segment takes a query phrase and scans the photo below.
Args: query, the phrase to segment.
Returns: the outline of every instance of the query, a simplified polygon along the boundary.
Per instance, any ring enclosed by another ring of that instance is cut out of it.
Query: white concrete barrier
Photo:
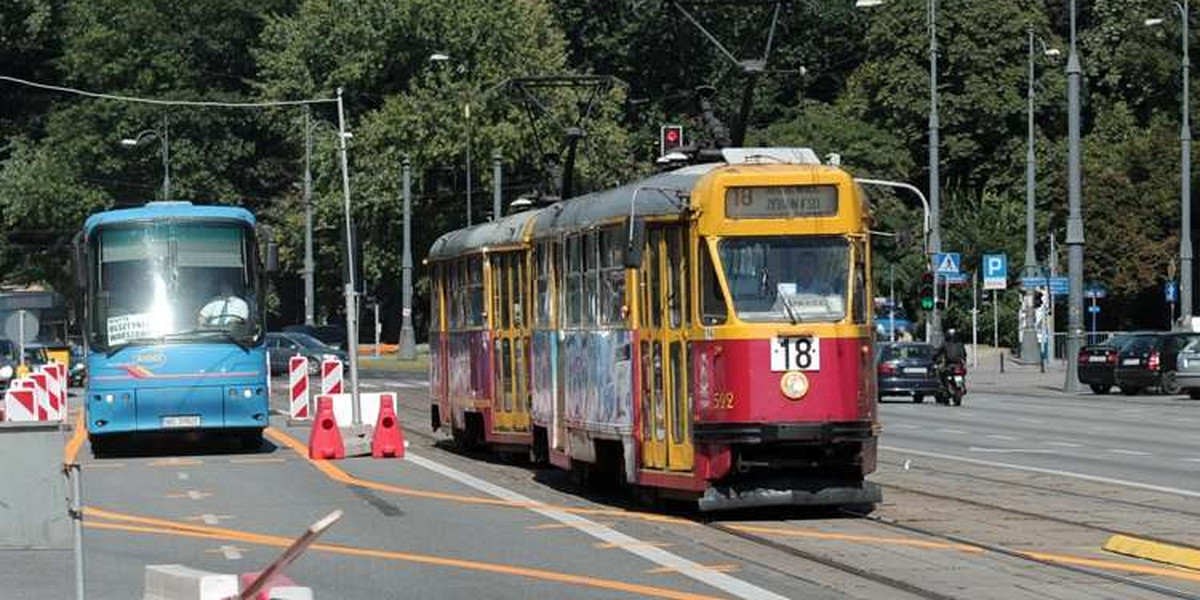
[[[392,397],[394,406],[399,413],[399,395],[392,392],[372,393],[360,392],[360,399],[362,424],[373,426],[377,423],[381,397]],[[352,403],[350,394],[322,394],[321,397],[328,397],[332,399],[335,419],[340,428],[352,425]]]
[[[194,569],[180,565],[148,565],[145,570],[145,583],[143,600],[224,600],[237,597],[240,593],[238,576],[231,574],[220,574]]]

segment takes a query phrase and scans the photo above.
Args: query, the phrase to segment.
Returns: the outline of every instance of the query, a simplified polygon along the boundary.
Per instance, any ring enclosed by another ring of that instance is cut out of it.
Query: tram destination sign
[[[737,219],[760,218],[817,217],[835,216],[838,211],[838,198],[837,187],[832,185],[797,185],[793,186],[762,186],[729,188],[726,193],[725,213],[728,218]]]

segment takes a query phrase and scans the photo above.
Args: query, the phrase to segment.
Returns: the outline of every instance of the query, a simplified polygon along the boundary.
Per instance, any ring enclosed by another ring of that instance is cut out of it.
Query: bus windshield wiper
[[[797,314],[786,293],[780,293],[778,296],[782,303],[789,319],[793,325],[799,324],[800,320],[797,316]]]
[[[162,337],[182,337],[194,335],[217,335],[223,337],[235,346],[245,350],[250,349],[250,343],[240,337],[233,335],[228,329],[214,328],[198,328],[196,329],[190,329],[183,331],[175,331],[174,334],[168,334]]]
[[[136,338],[130,338],[118,343],[107,345],[104,350],[106,358],[110,358],[120,351],[128,347],[135,346],[146,345],[150,343],[161,342],[162,337],[140,337]]]

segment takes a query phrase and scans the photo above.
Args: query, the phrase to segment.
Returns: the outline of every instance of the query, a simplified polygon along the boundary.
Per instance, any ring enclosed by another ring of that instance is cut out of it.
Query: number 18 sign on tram
[[[773,337],[771,343],[771,371],[789,371],[793,370],[816,371],[820,369],[820,355],[819,338],[812,336],[796,336],[792,337]]]

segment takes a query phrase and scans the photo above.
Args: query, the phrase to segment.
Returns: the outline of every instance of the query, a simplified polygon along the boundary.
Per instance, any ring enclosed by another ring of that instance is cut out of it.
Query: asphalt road
[[[927,402],[919,405],[892,398],[881,407],[884,453],[951,458],[965,462],[1081,478],[1142,489],[1170,491],[1200,499],[1200,402],[1182,402],[1153,397],[1036,397],[1005,394],[984,393],[968,395],[962,407],[949,407]]]
[[[88,514],[85,541],[89,598],[140,598],[145,564],[177,563],[218,572],[237,573],[260,569],[309,524],[336,508],[346,516],[287,573],[324,599],[431,598],[718,598],[890,599],[919,597],[1034,598],[1158,597],[1088,576],[1030,563],[863,520],[799,513],[722,515],[726,527],[769,539],[768,545],[717,530],[678,510],[643,512],[625,499],[580,489],[561,471],[532,469],[487,456],[460,454],[428,433],[426,387],[423,374],[364,372],[363,391],[399,391],[410,447],[406,461],[357,459],[328,463],[310,463],[303,454],[307,432],[276,417],[263,447],[245,452],[232,440],[208,437],[178,441],[144,440],[120,454],[96,460],[85,443],[80,450]],[[1167,487],[1184,492],[1199,488],[1200,448],[1195,432],[1200,406],[1118,398],[1086,400],[971,394],[962,408],[889,402],[881,408],[884,432],[880,480],[964,498],[979,482],[895,465],[906,459],[1017,473],[1051,471],[1114,491]],[[948,504],[938,513],[948,530],[984,539],[994,530],[1026,547],[1078,554],[1104,537],[1088,531],[1045,537],[1045,524],[1021,515],[993,515],[969,506]],[[71,553],[59,551],[0,551],[0,598],[18,600],[73,597]],[[893,490],[879,511],[883,517],[922,520],[932,500]],[[1098,550],[1082,555],[1118,575],[1138,561],[1104,556]],[[1151,574],[1168,584],[1193,585],[1161,567]],[[1145,524],[1170,533],[1175,515]],[[1084,500],[1066,495],[1054,500],[1071,506]],[[884,575],[874,581],[853,569]],[[982,499],[999,502],[996,492]]]

